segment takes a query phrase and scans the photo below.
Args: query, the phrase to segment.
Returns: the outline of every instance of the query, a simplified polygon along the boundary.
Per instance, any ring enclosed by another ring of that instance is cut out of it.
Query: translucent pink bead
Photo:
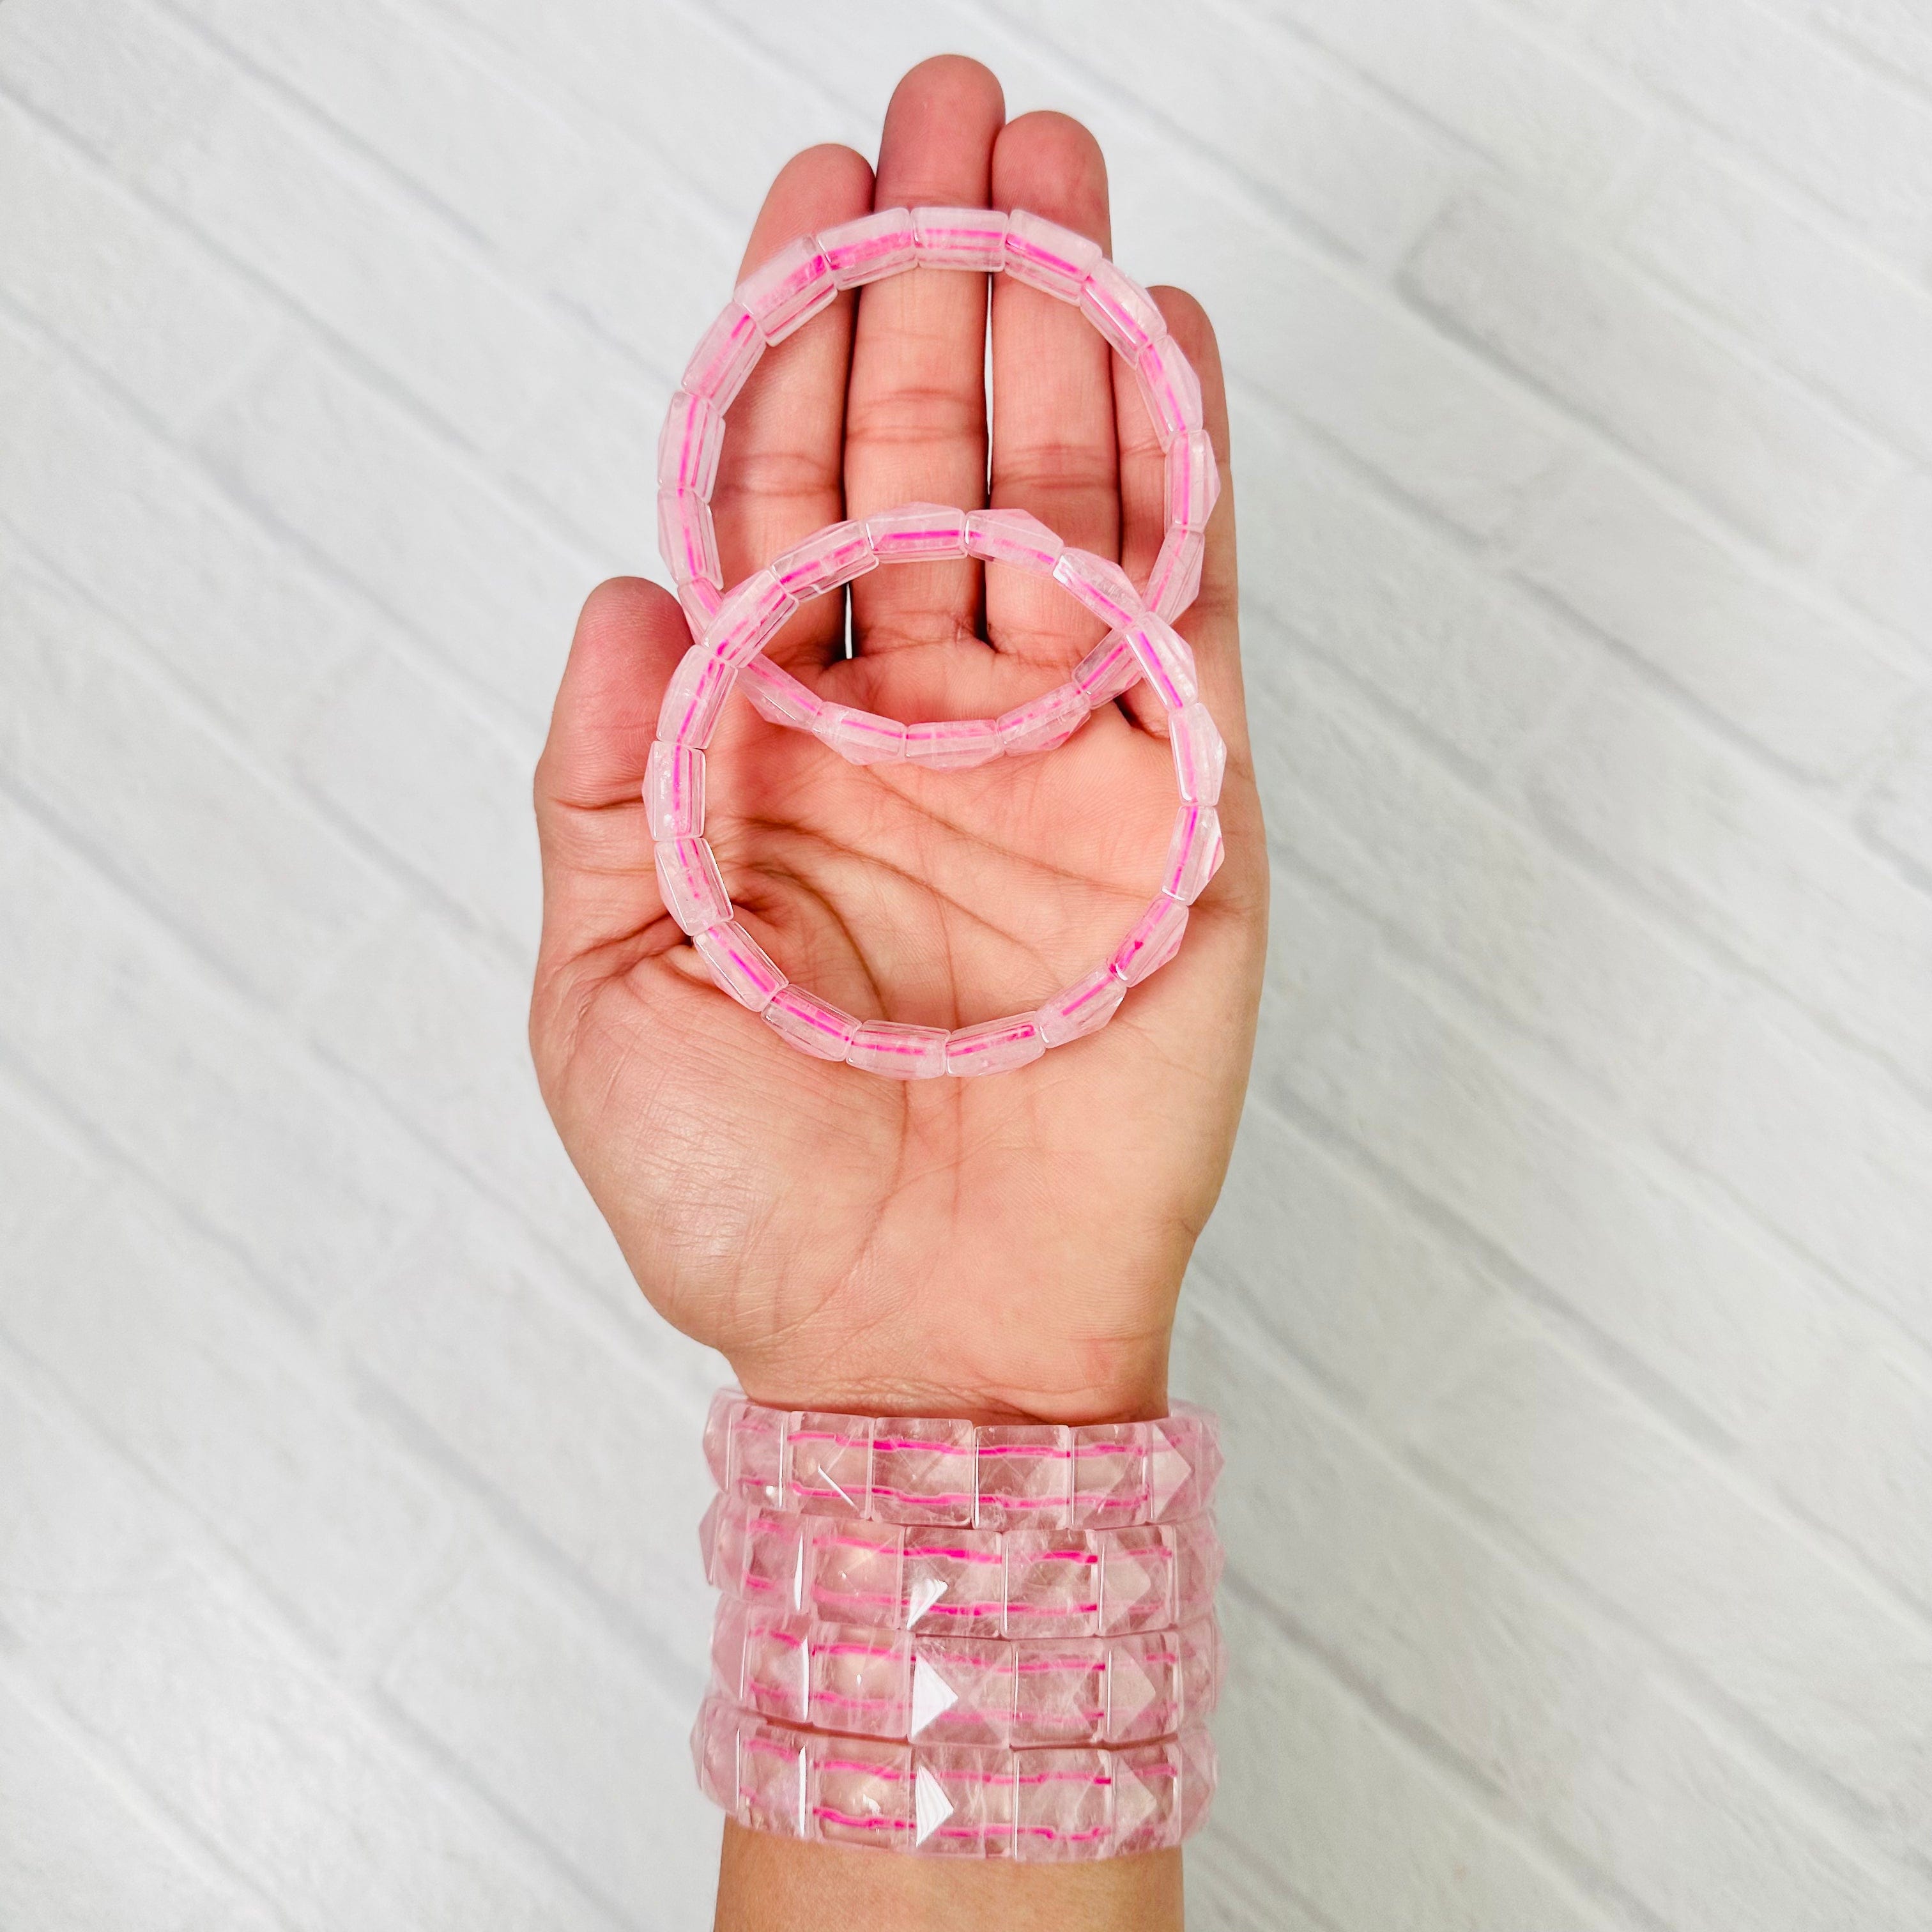
[[[1167,332],[1164,316],[1148,291],[1103,256],[1092,264],[1079,296],[1082,312],[1111,345],[1130,363],[1136,362],[1142,351]]]
[[[903,759],[905,754],[905,727],[897,722],[853,707],[826,704],[823,708],[814,731],[828,747],[855,764],[867,765]]]
[[[1067,547],[1053,570],[1054,578],[1111,631],[1123,628],[1144,614],[1142,598],[1119,565],[1083,550]]]
[[[667,687],[661,706],[656,734],[658,739],[701,750],[708,747],[735,674],[732,668],[715,658],[703,644],[694,644],[680,660]]]
[[[1220,494],[1220,484],[1216,458],[1205,430],[1193,430],[1178,436],[1168,446],[1166,458],[1166,520],[1170,531],[1196,532],[1203,531]]]
[[[796,599],[784,588],[772,571],[766,568],[747,578],[727,596],[703,640],[706,648],[722,661],[736,669],[758,655],[796,608]]]
[[[840,290],[852,288],[886,278],[913,266],[916,258],[915,237],[910,212],[904,208],[883,210],[819,232],[817,239]]]
[[[752,659],[738,673],[746,694],[755,711],[771,722],[795,729],[814,730],[826,706],[809,688],[762,655]]]
[[[1042,1056],[1046,1048],[1031,1014],[991,1021],[952,1032],[946,1048],[946,1072],[953,1076],[966,1077],[1012,1070]]]
[[[724,431],[724,416],[709,399],[681,389],[674,395],[660,435],[658,478],[660,490],[690,490],[708,500],[714,485]]]
[[[1214,806],[1220,796],[1227,755],[1226,746],[1205,706],[1196,700],[1168,716],[1170,740],[1180,797],[1186,802]]]
[[[910,1080],[941,1077],[945,1073],[947,1034],[944,1030],[884,1022],[866,1022],[859,1025],[847,1050],[847,1064],[888,1077]]]
[[[827,1412],[793,1412],[786,1416],[783,1461],[784,1498],[789,1508],[819,1513],[863,1516],[869,1508],[872,1419]]]
[[[1078,303],[1090,271],[1102,258],[1099,242],[1026,211],[1015,210],[1008,216],[1004,266],[1011,278],[1040,289],[1063,301]]]
[[[722,592],[718,586],[702,578],[693,578],[679,585],[676,593],[694,639],[701,637],[722,603]]]
[[[745,278],[735,292],[737,302],[753,317],[767,346],[780,342],[835,299],[838,290],[832,270],[814,236],[806,236],[789,243]]]
[[[704,754],[700,749],[671,740],[657,740],[650,748],[643,790],[648,826],[654,843],[694,837],[701,835],[704,823]]]
[[[984,1426],[978,1430],[976,1526],[1004,1529],[1048,1522],[1066,1523],[1070,1517],[1073,1455],[1072,1431],[1064,1426],[1029,1424]]]
[[[898,562],[966,556],[966,517],[964,512],[938,504],[915,503],[867,518],[866,525],[873,547],[880,560]]]
[[[1008,1532],[1006,1599],[1004,1634],[1010,1640],[1054,1636],[1078,1620],[1099,1621],[1102,1546],[1089,1532],[1060,1528]]]
[[[706,398],[720,412],[728,410],[763,353],[765,344],[756,322],[738,301],[732,301],[708,329],[684,371],[681,387],[689,393]]]
[[[1090,1425],[1076,1430],[1072,1521],[1074,1527],[1111,1530],[1150,1522],[1153,1494],[1148,1476],[1151,1426],[1144,1421],[1108,1425]]]
[[[789,1043],[812,1056],[842,1062],[859,1022],[856,1018],[790,983],[777,992],[760,1016]]]
[[[1178,436],[1204,427],[1202,392],[1197,376],[1185,356],[1171,336],[1163,336],[1142,351],[1136,364],[1140,385],[1158,436],[1164,448]]]
[[[677,584],[697,577],[718,584],[722,580],[712,520],[708,501],[693,490],[660,491],[658,498],[659,552]]]
[[[1046,752],[1064,743],[1083,724],[1090,712],[1088,700],[1078,686],[1070,680],[1004,714],[995,722],[1001,749],[1009,755]]]
[[[876,568],[879,561],[862,522],[851,520],[826,526],[775,560],[770,568],[781,586],[794,598],[802,601],[828,591]]]
[[[667,910],[686,933],[694,934],[731,919],[732,907],[709,844],[700,837],[659,842],[654,847],[657,874]]]
[[[965,769],[982,764],[1000,755],[1001,743],[997,721],[988,718],[925,722],[905,727],[906,758],[934,770]]]
[[[1065,547],[1059,536],[1029,513],[1016,508],[973,511],[968,518],[968,552],[972,556],[1018,568],[1039,574],[1051,574]]]
[[[1084,657],[1076,669],[1072,681],[1094,710],[1113,700],[1138,682],[1142,675],[1141,662],[1125,638],[1118,632],[1110,634]]]
[[[1144,605],[1171,624],[1192,603],[1198,592],[1204,554],[1204,538],[1199,531],[1168,530],[1143,592]]]
[[[722,989],[753,1012],[761,1012],[773,996],[788,983],[787,978],[738,923],[728,921],[694,934],[693,944]]]
[[[1149,1508],[1154,1519],[1166,1520],[1196,1516],[1207,1507],[1223,1462],[1217,1429],[1212,1418],[1190,1406],[1178,1404],[1172,1414],[1148,1423]]]
[[[1049,1048],[1058,1047],[1098,1030],[1108,1022],[1124,998],[1126,987],[1107,967],[1103,966],[1063,990],[1037,1011],[1034,1016],[1042,1037]]]
[[[1166,621],[1149,612],[1124,628],[1121,633],[1138,661],[1142,671],[1167,710],[1175,712],[1196,701],[1198,694],[1196,669],[1191,648]]]
[[[1110,970],[1129,987],[1136,986],[1172,958],[1178,947],[1187,922],[1188,907],[1163,893],[1156,896],[1130,929],[1110,961]]]
[[[952,1419],[879,1418],[874,1424],[872,1490],[874,1515],[889,1522],[938,1526],[972,1524],[974,1510],[976,1430],[972,1424]],[[935,1588],[925,1596],[928,1606],[944,1592]],[[1004,1586],[1003,1566],[996,1577],[994,1594],[998,1597]],[[922,1613],[916,1604],[912,1621],[916,1625]]]
[[[1002,268],[1009,218],[997,211],[969,208],[924,207],[912,210],[919,263],[923,266],[994,273]]]
[[[1217,814],[1211,806],[1184,802],[1175,815],[1162,880],[1162,894],[1188,904],[1192,904],[1220,867],[1225,854]]]

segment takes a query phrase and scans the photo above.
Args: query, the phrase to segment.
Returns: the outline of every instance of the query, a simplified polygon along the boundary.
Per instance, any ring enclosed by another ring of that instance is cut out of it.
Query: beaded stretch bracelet
[[[1222,1462],[1217,1420],[1208,1412],[1180,1403],[1169,1416],[1142,1422],[1072,1426],[1042,1424],[977,1426],[959,1420],[858,1417],[766,1408],[728,1390],[714,1396],[704,1433],[706,1460],[722,1492],[738,1502],[809,1514],[892,1522],[1007,1528],[1102,1528],[1178,1521],[1204,1514]]]
[[[956,1744],[896,1743],[800,1730],[745,1712],[714,1696],[702,1706],[691,1740],[700,1790],[742,1826],[806,1840],[928,1854],[1042,1862],[1084,1861],[1174,1847],[1200,1825],[1210,1803],[1217,1776],[1213,1744],[1205,1730],[1194,1726],[1165,1741],[1111,1750],[1099,1748],[1024,1749]]]
[[[700,1532],[707,1582],[726,1595],[778,1614],[975,1639],[1073,1638],[1114,1636],[1168,1628],[1208,1612],[1224,1560],[1211,1515],[1177,1522],[1108,1529],[1000,1531],[874,1522],[748,1505],[714,1497]]]
[[[1175,1628],[1119,1636],[1012,1641],[922,1635],[782,1615],[724,1598],[719,1602],[711,1650],[713,1688],[744,1710],[816,1730],[885,1738],[1028,1747],[1061,1744],[1127,1745],[1164,1738],[1210,1714],[1217,1701],[1222,1666],[1220,1630],[1212,1614]]]

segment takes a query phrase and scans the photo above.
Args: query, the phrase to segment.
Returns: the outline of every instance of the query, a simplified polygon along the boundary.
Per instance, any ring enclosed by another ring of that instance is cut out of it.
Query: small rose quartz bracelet
[[[806,1840],[926,1854],[1041,1862],[1085,1861],[1174,1847],[1205,1817],[1217,1780],[1214,1745],[1205,1729],[1192,1726],[1167,1740],[1124,1748],[1023,1748],[958,1744],[891,1742],[804,1730],[763,1718],[714,1695],[704,1703],[691,1738],[700,1790],[746,1827]]]
[[[1212,1613],[1174,1628],[1117,1636],[1006,1640],[910,1633],[784,1615],[726,1598],[719,1600],[712,1648],[713,1688],[746,1711],[816,1730],[883,1738],[1026,1747],[1064,1744],[1126,1745],[1165,1738],[1210,1714],[1218,1698],[1222,1672],[1221,1635]]]

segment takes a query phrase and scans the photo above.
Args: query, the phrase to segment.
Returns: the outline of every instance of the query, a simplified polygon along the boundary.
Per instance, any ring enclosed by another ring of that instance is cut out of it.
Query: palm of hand
[[[1229,862],[1196,908],[1182,952],[1097,1034],[1010,1076],[899,1084],[803,1058],[718,992],[662,909],[638,789],[664,682],[688,638],[676,604],[652,586],[622,580],[596,592],[582,619],[538,782],[547,912],[532,1030],[541,1078],[561,1133],[649,1295],[675,1324],[724,1351],[754,1394],[820,1406],[1090,1416],[1160,1408],[1174,1294],[1224,1168],[1248,1060],[1264,922],[1265,867],[1240,712],[1230,515],[1223,503],[1189,634],[1233,757],[1222,805]],[[791,976],[851,1012],[948,1028],[1025,1010],[1102,961],[1154,888],[1174,802],[1168,753],[1142,697],[1102,710],[1059,752],[957,773],[853,766],[730,701],[709,755],[709,831],[741,920]],[[985,499],[984,284],[968,276],[914,277],[847,297],[767,358],[734,411],[716,506],[728,583],[826,522],[919,496],[974,505]],[[1058,682],[1100,629],[1054,587],[963,563],[889,567],[854,586],[854,657],[843,658],[838,598],[806,607],[772,652],[826,698],[904,718],[995,715]],[[1078,317],[1034,291],[1001,286],[994,307],[994,493],[1143,578],[1160,542],[1159,452],[1130,385],[1116,396],[1106,348]],[[848,150],[814,150],[782,173],[753,237],[748,266],[797,232],[908,200],[1024,205],[1105,236],[1105,176],[1084,130],[1049,116],[1000,127],[980,69],[938,62],[908,77],[888,118],[878,183]],[[1168,304],[1171,326],[1202,368],[1216,441],[1226,452],[1218,373],[1204,322],[1184,297]]]

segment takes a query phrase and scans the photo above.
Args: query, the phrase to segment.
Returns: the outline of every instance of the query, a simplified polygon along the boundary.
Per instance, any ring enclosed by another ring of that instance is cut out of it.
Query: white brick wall
[[[682,1736],[704,1666],[698,1420],[714,1366],[645,1311],[542,1117],[521,1042],[536,900],[524,790],[576,601],[599,574],[652,566],[647,481],[656,416],[775,165],[808,140],[871,142],[897,72],[944,47],[988,59],[1015,105],[1070,107],[1108,145],[1124,261],[1198,291],[1219,320],[1234,389],[1251,689],[1276,874],[1274,947],[1249,1118],[1183,1316],[1181,1379],[1229,1417],[1228,1620],[1238,1660],[1218,1821],[1190,1862],[1195,1920],[1231,1932],[1822,1932],[1932,1923],[1932,43],[1918,0],[1203,0],[1201,5],[724,0],[10,0],[0,11],[0,1925],[124,1928],[690,1927],[705,1915],[716,1827],[692,1790]]]

